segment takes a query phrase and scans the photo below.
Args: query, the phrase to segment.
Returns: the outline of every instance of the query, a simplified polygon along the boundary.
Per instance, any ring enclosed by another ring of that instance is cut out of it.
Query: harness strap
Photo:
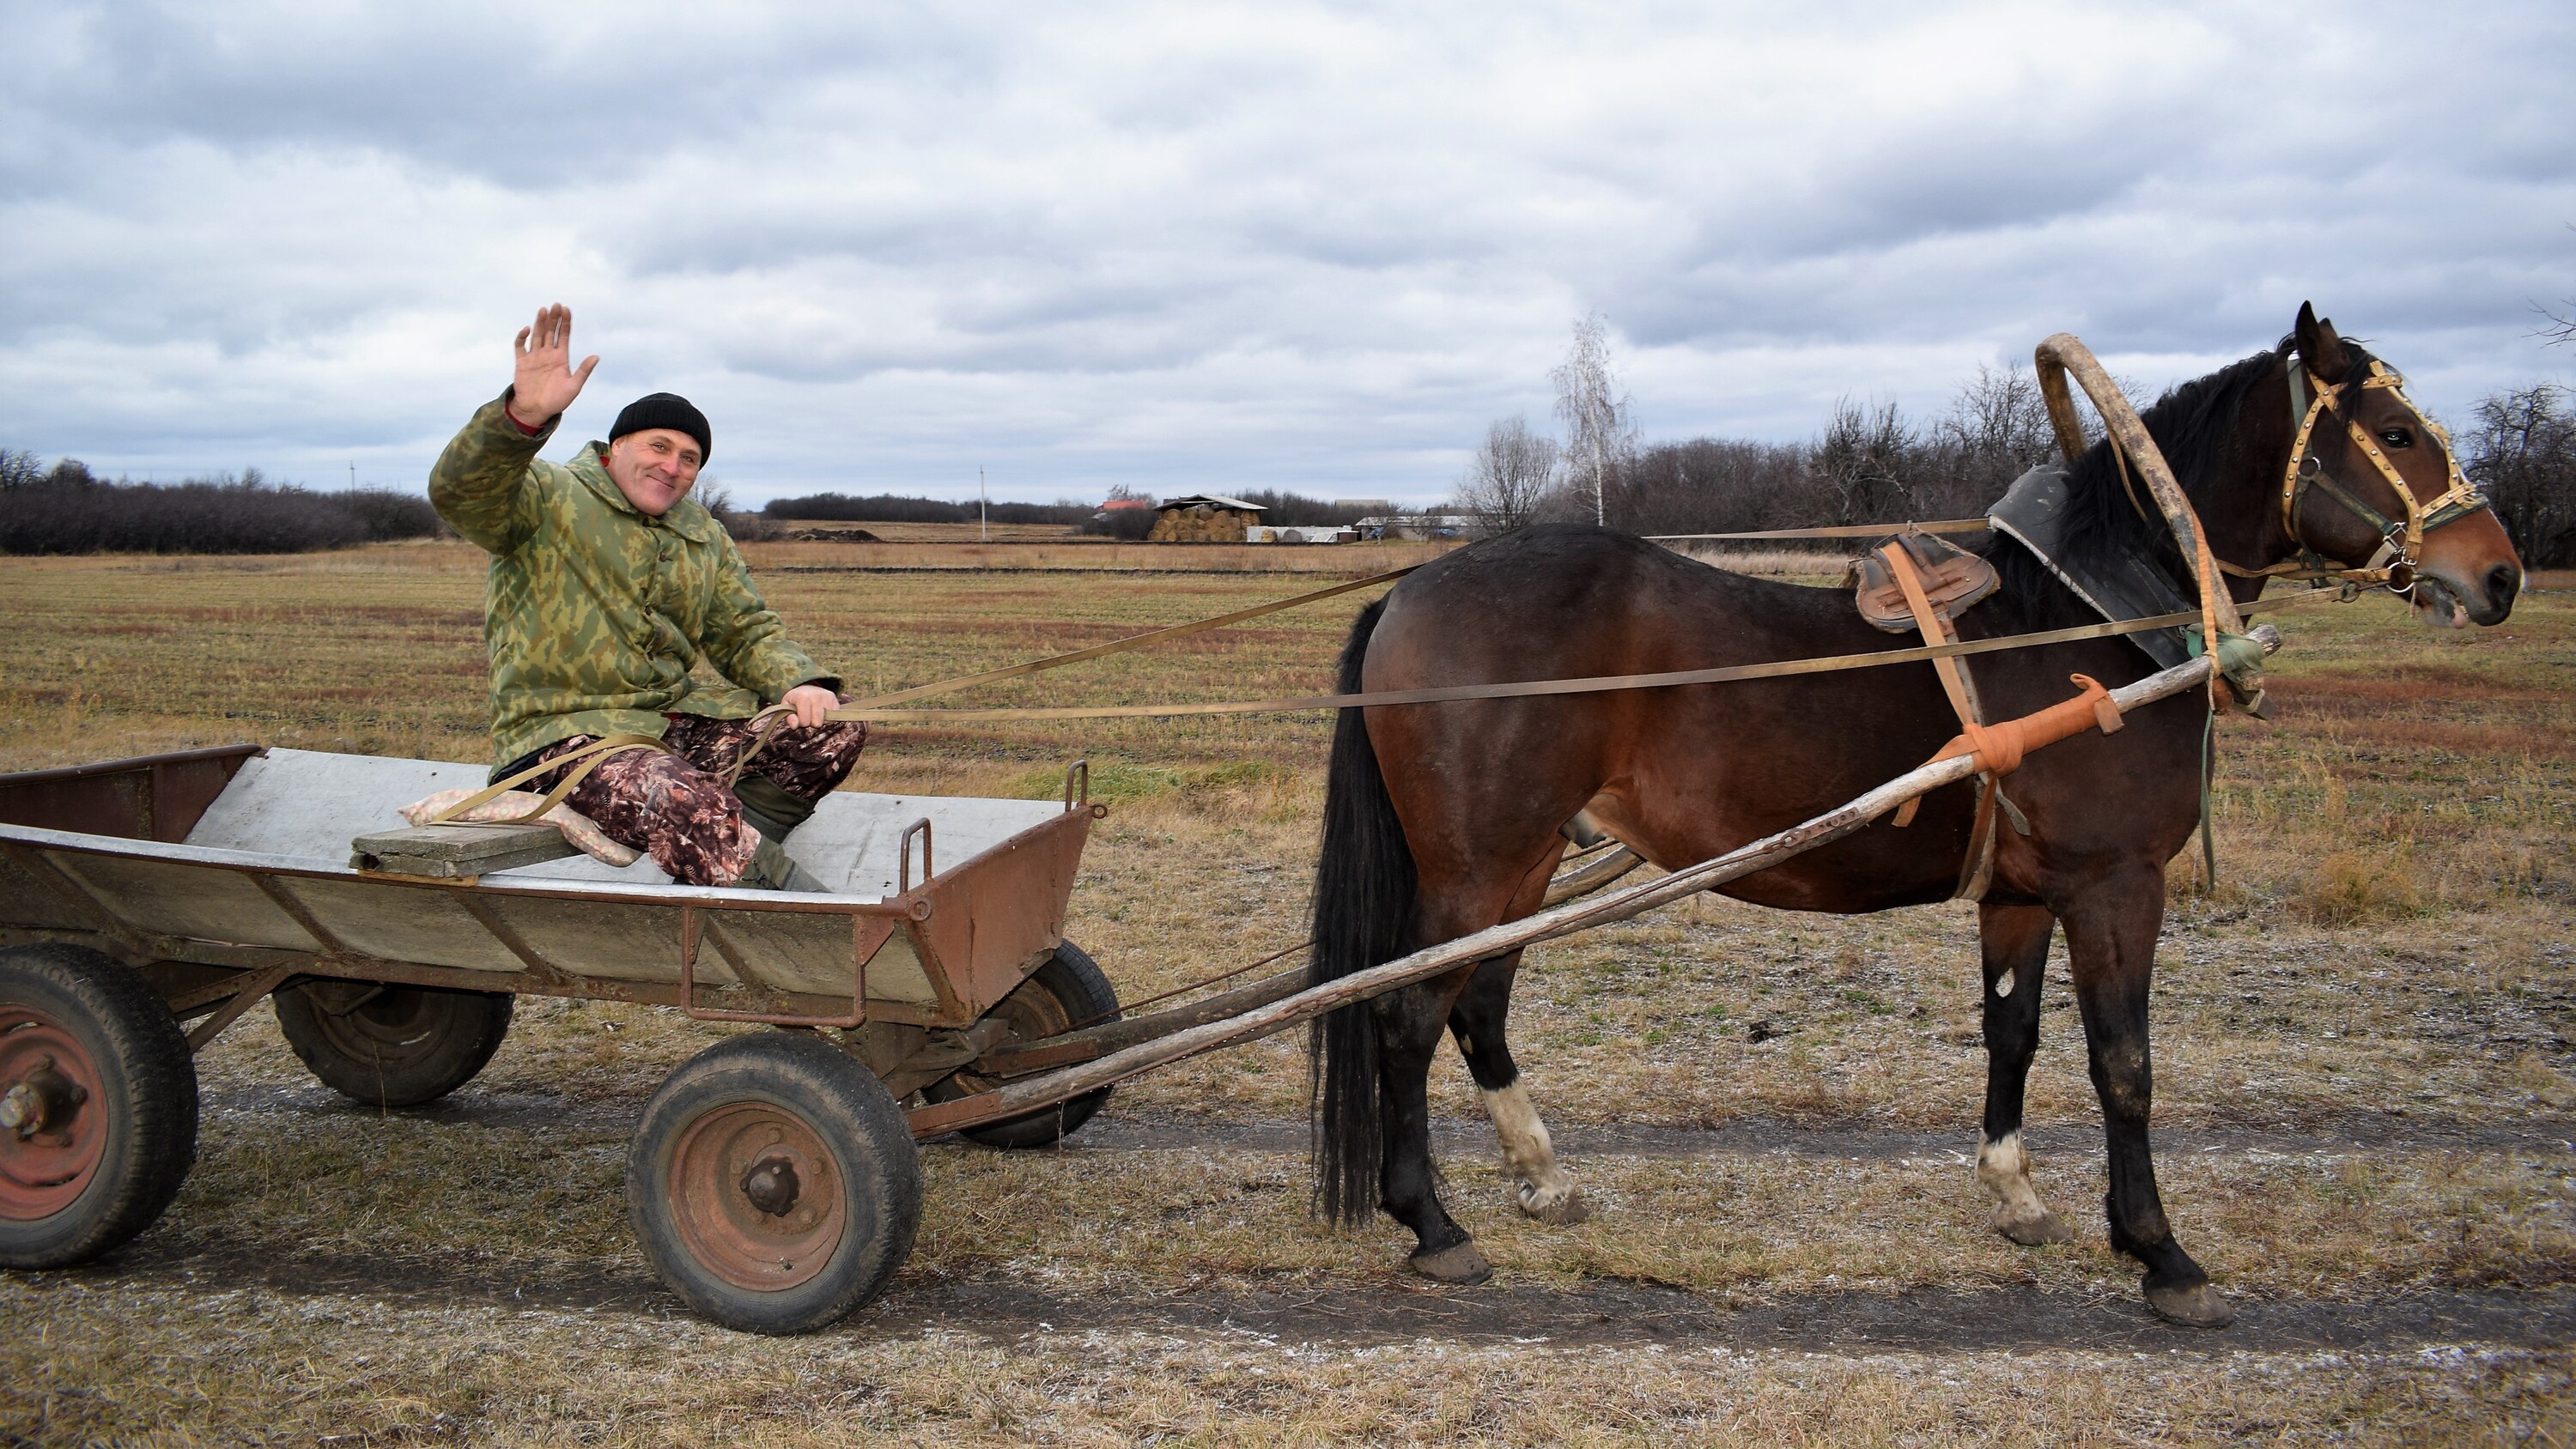
[[[630,733],[612,734],[518,772],[470,796],[434,817],[428,824],[447,823],[532,778],[579,763],[567,777],[557,783],[531,811],[500,824],[534,823],[567,797],[599,765],[613,755],[639,749],[668,752],[668,746],[655,737]]]
[[[737,757],[721,779],[728,791],[735,787],[746,767],[771,741],[781,724],[783,716],[792,714],[792,708],[783,702],[764,708],[753,717],[754,737],[748,746]]]
[[[1997,840],[1997,805],[2001,798],[1999,775],[2018,767],[2021,751],[2018,736],[2009,741],[1988,731],[1972,682],[1959,659],[1943,656],[1931,661],[1963,729],[1962,738],[1974,740],[1992,766],[1977,776],[1977,805],[1969,843],[1953,898],[1980,900],[1991,883]],[[1953,621],[1932,606],[1910,553],[1900,538],[1877,550],[1887,563],[1927,645],[1949,644],[1957,640]],[[1909,827],[1920,805],[1920,796],[1900,805],[1891,823],[1897,828]]]

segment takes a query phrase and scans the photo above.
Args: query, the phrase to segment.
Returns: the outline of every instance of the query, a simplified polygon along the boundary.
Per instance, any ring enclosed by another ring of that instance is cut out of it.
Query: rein
[[[830,712],[829,719],[895,723],[978,722],[1117,718],[1146,718],[1300,712],[1673,687],[1830,672],[1928,661],[2196,625],[2202,615],[2183,611],[2139,619],[1919,647],[1694,670],[1242,701],[1102,706],[947,709],[898,709],[860,702]],[[2265,612],[2312,601],[2318,594],[2293,594],[2245,605],[2243,613]]]

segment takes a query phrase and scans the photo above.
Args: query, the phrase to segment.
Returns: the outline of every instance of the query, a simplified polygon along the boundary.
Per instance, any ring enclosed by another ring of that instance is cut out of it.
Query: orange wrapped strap
[[[2027,753],[2097,727],[2107,735],[2124,727],[2120,711],[2105,687],[2087,675],[2069,676],[2081,692],[2077,696],[2024,717],[1987,726],[1963,721],[1964,733],[1955,737],[1931,758],[1935,761],[1966,755],[1974,757],[1979,771],[1999,776],[2016,770]]]

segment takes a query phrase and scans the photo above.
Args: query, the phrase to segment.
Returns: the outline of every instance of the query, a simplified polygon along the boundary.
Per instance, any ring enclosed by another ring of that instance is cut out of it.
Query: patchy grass
[[[655,1083],[725,1030],[648,1009],[527,999],[502,1054],[453,1109],[389,1115],[332,1106],[256,1012],[200,1059],[209,1102],[200,1167],[128,1266],[0,1280],[0,1432],[36,1442],[885,1442],[1691,1442],[2570,1441],[2567,1356],[2516,1349],[2228,1351],[2226,1336],[2158,1339],[2155,1352],[1741,1352],[1611,1333],[1580,1346],[1401,1335],[1336,1346],[1227,1330],[993,1328],[964,1310],[924,1323],[904,1307],[953,1289],[1185,1304],[1245,1292],[1413,1302],[1396,1228],[1326,1231],[1304,1215],[1305,1060],[1294,1036],[1207,1057],[1123,1086],[1104,1125],[1148,1124],[1165,1146],[1010,1155],[933,1145],[922,1243],[887,1307],[813,1340],[759,1342],[691,1323],[649,1286],[619,1199],[626,1128]],[[2576,1282],[2576,918],[2576,597],[2537,593],[2498,631],[2432,635],[2380,602],[2296,611],[2273,673],[2276,719],[2221,724],[2215,894],[2178,860],[2155,990],[2165,1200],[2187,1245],[2246,1303],[2401,1303],[2436,1293],[2553,1294]],[[1847,920],[1700,901],[1529,953],[1514,1045],[1552,1122],[1610,1145],[1568,1157],[1603,1213],[1572,1231],[1521,1220],[1481,1134],[1444,1156],[1451,1204],[1498,1264],[1500,1293],[1563,1294],[1648,1282],[1724,1304],[1799,1304],[1835,1294],[2034,1292],[2134,1306],[2134,1271],[2100,1242],[2098,1121],[2060,959],[2052,963],[2031,1101],[2041,1189],[2081,1232],[2076,1245],[2029,1252],[1992,1237],[1966,1165],[1983,1088],[1972,911],[1950,905]],[[482,759],[481,557],[449,545],[282,559],[85,559],[0,562],[0,768],[27,768],[246,738],[316,748]],[[1072,930],[1134,1000],[1302,939],[1327,721],[1305,717],[884,730],[861,764],[860,788],[1051,797],[1077,754],[1109,804],[1076,888]],[[771,604],[863,693],[919,683],[1274,598],[1323,581],[1243,575],[1215,548],[1203,573],[846,572],[861,548],[913,569],[976,547],[796,543],[749,549]],[[959,705],[1222,698],[1319,688],[1352,610],[1342,600],[1138,655],[956,697]],[[1802,1149],[1630,1150],[1620,1132],[1723,1133]],[[1472,1122],[1482,1110],[1454,1056],[1434,1071],[1435,1113]],[[1285,550],[1303,565],[1379,566],[1350,551]],[[1844,1150],[1870,1132],[1959,1149]],[[1062,544],[1108,562],[1138,546]]]

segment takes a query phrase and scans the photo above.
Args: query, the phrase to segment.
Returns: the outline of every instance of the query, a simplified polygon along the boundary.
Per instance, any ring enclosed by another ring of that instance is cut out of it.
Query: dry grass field
[[[1500,1269],[1487,1288],[1439,1290],[1404,1272],[1402,1230],[1328,1231],[1304,1215],[1302,1046],[1283,1037],[1134,1082],[1062,1149],[1016,1156],[932,1143],[921,1244],[887,1300],[832,1332],[786,1342],[735,1336],[688,1319],[645,1271],[619,1196],[625,1134],[657,1080],[722,1030],[649,1009],[525,1000],[511,1039],[480,1080],[438,1107],[386,1114],[344,1103],[303,1075],[262,1007],[205,1053],[202,1159],[169,1216],[116,1258],[83,1270],[0,1277],[0,1443],[958,1444],[2576,1442],[2576,593],[2536,593],[2498,630],[2432,635],[2384,600],[2292,612],[2274,669],[2276,719],[2222,723],[2215,896],[2179,861],[2156,989],[2158,1158],[2176,1229],[2242,1311],[2218,1334],[2160,1327],[2101,1238],[2100,1133],[2059,961],[2030,1102],[2042,1190],[2082,1233],[2069,1247],[2021,1250],[1992,1235],[1969,1164],[1983,1084],[1971,911],[1950,905],[1847,920],[1762,912],[1713,898],[1531,953],[1515,1043],[1566,1159],[1602,1211],[1573,1230],[1522,1221],[1455,1058],[1433,1075],[1449,1201]],[[270,559],[0,560],[0,768],[21,769],[243,739],[311,748],[482,759],[481,558],[453,545]],[[1078,753],[1111,803],[1075,891],[1073,931],[1132,999],[1295,943],[1319,817],[1322,718],[886,728],[860,765],[858,788],[1045,795]],[[1107,545],[806,544],[748,547],[771,604],[859,689],[893,688],[1247,605],[1325,582],[1250,570],[1394,568],[1424,550],[1183,550]],[[1118,702],[1301,693],[1322,685],[1352,609],[1340,600],[954,702]]]

